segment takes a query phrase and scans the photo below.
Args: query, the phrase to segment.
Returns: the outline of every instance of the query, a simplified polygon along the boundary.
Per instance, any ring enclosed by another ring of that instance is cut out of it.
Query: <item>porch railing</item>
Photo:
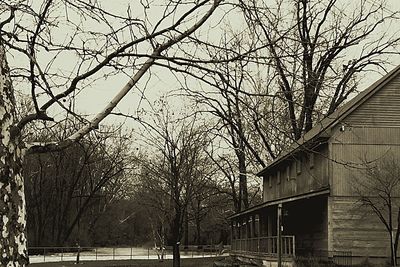
[[[270,254],[274,255],[277,254],[277,239],[276,235],[271,237],[260,237],[241,239],[236,239],[232,240],[232,244],[231,248],[232,252],[250,252],[264,254]],[[295,236],[281,236],[281,251],[282,255],[289,256],[295,256]]]

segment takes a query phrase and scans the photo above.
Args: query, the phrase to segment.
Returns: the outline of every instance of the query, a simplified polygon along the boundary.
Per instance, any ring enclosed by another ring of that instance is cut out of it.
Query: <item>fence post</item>
[[[132,261],[132,255],[133,257],[132,253],[133,255],[133,248],[131,246],[130,251],[130,258]]]
[[[63,248],[61,248],[61,261],[63,261]]]
[[[113,247],[113,260],[115,260],[115,247]]]
[[[97,247],[95,249],[95,254],[96,262],[98,257]]]
[[[43,261],[45,262],[46,248],[44,248],[43,251]]]
[[[150,249],[148,247],[148,258],[149,260],[150,253]]]

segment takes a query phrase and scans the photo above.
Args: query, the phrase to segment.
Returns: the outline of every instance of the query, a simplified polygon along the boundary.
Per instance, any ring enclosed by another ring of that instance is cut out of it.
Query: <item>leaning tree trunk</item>
[[[6,59],[4,48],[0,42],[0,140],[0,213],[1,217],[0,222],[1,233],[0,242],[0,266],[24,266],[28,264],[26,230],[26,213],[24,189],[24,183],[21,171],[22,167],[23,154],[22,145],[19,132],[15,126],[16,122],[16,116],[14,92],[11,82],[9,70]]]

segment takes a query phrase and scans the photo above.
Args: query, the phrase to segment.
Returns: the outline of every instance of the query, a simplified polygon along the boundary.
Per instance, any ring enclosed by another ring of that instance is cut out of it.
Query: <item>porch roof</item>
[[[300,195],[292,196],[275,200],[268,201],[252,207],[250,208],[235,214],[228,217],[228,219],[233,219],[245,215],[253,213],[263,208],[275,205],[280,204],[291,202],[303,199],[305,199],[322,195],[328,194],[331,192],[330,191],[329,187],[325,187],[318,190],[305,193]]]

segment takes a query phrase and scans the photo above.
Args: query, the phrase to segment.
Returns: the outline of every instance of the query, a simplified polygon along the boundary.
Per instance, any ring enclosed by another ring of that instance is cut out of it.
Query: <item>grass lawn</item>
[[[66,267],[70,266],[95,267],[113,267],[115,266],[122,267],[172,267],[172,260],[164,260],[162,263],[157,260],[119,260],[117,261],[92,261],[82,262],[81,264],[77,265],[72,262],[44,263],[38,263],[30,264],[30,266],[35,267]],[[210,258],[187,258],[181,259],[181,267],[212,267],[214,262],[224,259],[224,257],[214,257]]]

